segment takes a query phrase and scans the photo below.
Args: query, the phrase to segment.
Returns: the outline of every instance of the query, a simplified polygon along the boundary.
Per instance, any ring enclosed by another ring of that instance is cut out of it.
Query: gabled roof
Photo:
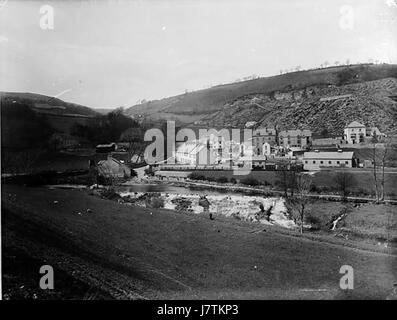
[[[279,136],[312,136],[312,132],[311,131],[307,129],[302,130],[296,129],[298,130],[284,130],[279,133]]]
[[[273,128],[268,128],[260,127],[262,128],[258,128],[253,131],[252,136],[261,135],[274,135],[276,134],[276,130]]]
[[[366,127],[362,124],[356,121],[354,121],[350,123],[346,128],[364,128]]]
[[[337,159],[350,160],[354,157],[354,152],[347,152],[305,152],[303,158],[306,159]]]
[[[181,153],[196,154],[200,152],[206,145],[202,143],[197,141],[192,141],[194,142],[186,142],[181,145],[177,148],[177,152]]]

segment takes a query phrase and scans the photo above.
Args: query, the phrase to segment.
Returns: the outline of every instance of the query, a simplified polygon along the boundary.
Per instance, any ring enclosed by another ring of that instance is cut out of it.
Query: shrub
[[[231,183],[236,184],[237,182],[237,181],[233,176],[230,180]]]
[[[131,169],[131,177],[136,177],[137,176],[137,172],[133,169]]]
[[[313,182],[310,186],[309,191],[310,192],[312,193],[319,192],[319,190],[315,184]]]
[[[219,183],[227,183],[228,181],[227,177],[221,176],[215,180]]]
[[[147,167],[144,171],[145,174],[149,176],[154,176],[154,172],[151,166],[150,165],[148,169]]]
[[[198,173],[194,172],[193,172],[189,174],[188,177],[189,179],[196,180],[205,180],[205,177],[202,175]]]
[[[266,186],[272,186],[272,184],[266,180],[265,180],[261,182],[263,183],[262,184]]]
[[[242,178],[241,183],[245,185],[255,186],[260,185],[260,183],[257,179],[249,177],[243,179]]]
[[[308,215],[305,220],[306,220],[306,222],[312,225],[312,228],[317,229],[320,227],[321,222],[319,218],[315,216],[311,215]]]

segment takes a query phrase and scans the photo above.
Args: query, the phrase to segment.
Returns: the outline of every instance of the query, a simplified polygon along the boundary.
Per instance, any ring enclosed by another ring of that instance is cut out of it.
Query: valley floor
[[[90,195],[84,190],[65,190],[2,185],[2,222],[3,298],[10,299],[179,299],[377,299],[396,298],[393,290],[397,282],[397,254],[371,251],[369,246],[365,250],[345,246],[342,241],[329,241],[325,238],[310,238],[296,234],[282,233],[276,228],[217,216],[215,220],[210,220],[207,215],[191,214],[159,209],[150,209],[130,206]],[[39,267],[47,263],[54,267],[55,289],[44,291],[39,288]],[[339,272],[342,265],[351,265],[354,270],[354,290],[340,290],[339,281],[342,276]]]

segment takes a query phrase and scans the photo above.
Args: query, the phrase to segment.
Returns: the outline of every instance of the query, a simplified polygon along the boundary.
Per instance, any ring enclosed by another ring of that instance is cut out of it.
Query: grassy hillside
[[[306,102],[307,97],[314,95],[316,99],[323,95],[338,95],[341,87],[348,85],[370,82],[376,80],[389,78],[393,79],[397,78],[397,65],[368,65],[360,65],[344,66],[296,72],[270,77],[217,86],[212,88],[184,94],[160,100],[152,101],[131,107],[126,110],[127,115],[136,115],[141,114],[153,120],[166,119],[172,119],[184,124],[197,122],[201,120],[203,124],[214,124],[222,126],[229,125],[239,125],[243,122],[251,120],[263,122],[268,118],[264,116],[271,111],[268,109],[278,109],[279,113],[272,113],[269,122],[273,122],[274,119],[285,113],[285,117],[290,117],[290,110],[284,110],[293,107],[299,112],[299,105],[294,104],[294,99],[282,99],[282,97],[302,90],[307,91],[302,98],[302,102]],[[385,98],[389,104],[396,101],[391,98],[387,98],[388,95],[397,95],[393,86],[391,92],[387,92],[378,99],[376,88],[368,94],[374,94],[374,104],[382,104]],[[267,106],[252,104],[249,109],[243,101],[257,97],[271,104]],[[354,110],[351,117],[356,118],[358,111]],[[318,107],[323,108],[327,114],[326,105]],[[237,106],[242,109],[237,111],[233,108]],[[232,113],[231,120],[226,117]],[[318,113],[313,109],[312,114]],[[328,87],[328,91],[322,91]],[[306,103],[310,104],[310,99]],[[306,107],[311,109],[310,105]]]
[[[8,101],[15,103],[23,104],[28,105],[32,108],[37,112],[52,114],[65,115],[78,115],[93,116],[97,116],[99,113],[88,107],[77,104],[64,101],[60,99],[44,95],[33,93],[9,92],[0,92],[2,104]]]
[[[89,125],[96,123],[99,113],[87,107],[63,101],[59,99],[43,95],[31,93],[0,92],[1,104],[2,134],[2,148],[15,148],[38,147],[44,144],[54,132],[58,132],[70,134],[74,124]]]
[[[4,268],[3,294],[9,299],[16,299],[21,296],[30,299],[35,295],[40,299],[49,299],[55,296],[66,298],[105,298],[136,299],[298,299],[310,298],[325,299],[384,299],[392,293],[397,259],[395,255],[355,249],[344,246],[348,241],[329,236],[319,237],[313,235],[311,240],[305,236],[282,232],[279,228],[218,216],[213,221],[203,214],[177,213],[169,210],[141,208],[120,204],[115,201],[103,200],[88,194],[84,191],[18,187],[5,185],[2,190]],[[37,285],[38,266],[48,264],[54,267],[57,284],[54,290],[40,290]],[[354,267],[355,285],[354,290],[342,291],[339,286],[340,276],[339,271],[342,264]],[[71,284],[78,287],[70,291]]]

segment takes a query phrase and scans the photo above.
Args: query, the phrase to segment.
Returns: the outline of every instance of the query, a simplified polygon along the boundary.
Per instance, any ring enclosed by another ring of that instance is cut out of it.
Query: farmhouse
[[[351,168],[356,166],[356,160],[354,157],[354,152],[343,152],[341,149],[336,152],[321,152],[317,151],[313,152],[305,152],[302,159],[303,163],[303,168],[306,170],[319,170],[325,168],[336,168],[340,167]]]
[[[99,175],[108,178],[126,178],[131,177],[131,169],[125,164],[121,161],[116,159],[109,155],[106,160],[102,160],[98,162],[98,171]]]

